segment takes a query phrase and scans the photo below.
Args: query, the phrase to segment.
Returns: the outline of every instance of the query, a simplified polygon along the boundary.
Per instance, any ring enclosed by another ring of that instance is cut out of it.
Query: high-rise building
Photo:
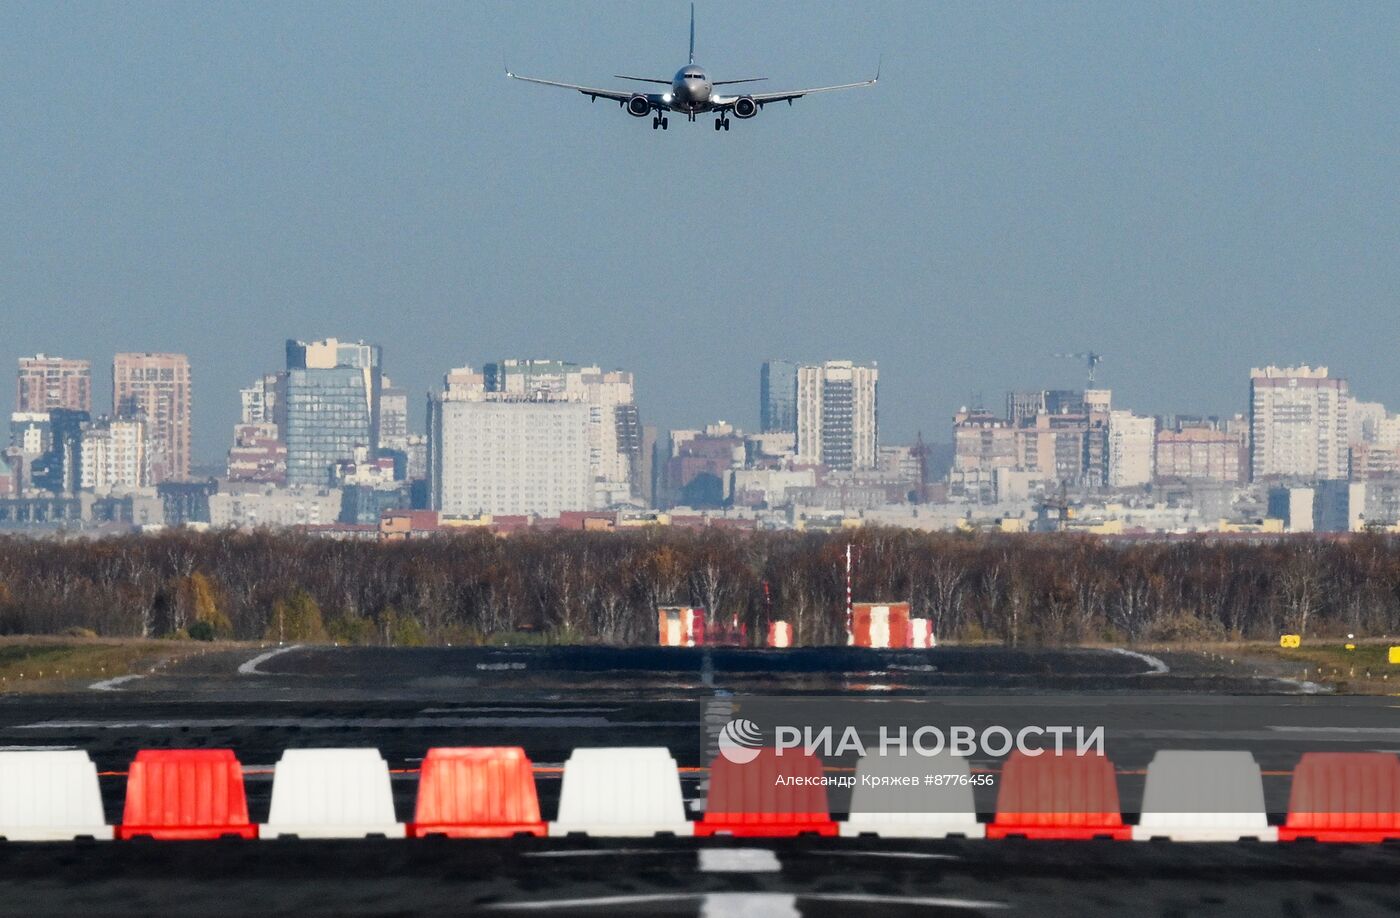
[[[1348,416],[1349,390],[1346,379],[1329,377],[1327,367],[1269,367],[1252,369],[1250,378],[1251,476],[1253,480],[1279,479],[1322,480],[1345,478],[1348,474],[1348,441],[1350,430]]]
[[[1379,402],[1365,402],[1353,397],[1348,407],[1349,442],[1353,444],[1361,442],[1374,442],[1377,428],[1389,416],[1384,404]]]
[[[190,364],[186,355],[167,353],[120,353],[115,356],[113,364],[113,416],[119,418],[144,417],[150,446],[150,481],[156,484],[171,480],[188,480],[190,476],[192,400]]]
[[[444,376],[444,397],[455,400],[462,400],[483,397],[487,390],[483,373],[475,371],[468,365],[448,371]]]
[[[1054,415],[1061,415],[1070,414],[1075,415],[1087,413],[1086,390],[1046,390],[1044,394],[1045,412]]]
[[[797,462],[805,464],[820,464],[834,470],[850,471],[876,468],[878,443],[878,369],[875,364],[863,365],[844,360],[799,366],[797,397]]]
[[[534,400],[493,393],[462,400],[445,393],[430,402],[430,443],[429,474],[432,508],[453,515],[535,515],[554,518],[563,512],[597,508],[590,456],[591,407],[580,401]]]
[[[251,385],[240,390],[241,411],[240,422],[234,429],[233,444],[227,456],[227,476],[230,481],[285,484],[287,450],[282,438],[286,423],[287,384],[288,374],[284,371],[263,375]]]
[[[23,357],[19,359],[16,411],[24,413],[45,412],[55,408],[91,412],[91,363],[87,360],[56,357],[39,354],[32,357]]]
[[[51,440],[51,420],[49,411],[43,412],[16,412],[11,414],[10,435],[10,446],[25,456],[29,462],[48,451]]]
[[[486,363],[483,374],[486,391],[508,394],[519,398],[541,399],[558,398],[567,393],[570,388],[570,376],[580,373],[580,365],[571,362],[548,359],[509,359],[501,361]]]
[[[1014,426],[1019,426],[1028,419],[1032,419],[1037,415],[1046,411],[1046,394],[1044,390],[1022,391],[1008,391],[1006,399],[1006,418]]]
[[[641,466],[641,441],[640,420],[636,405],[633,373],[622,370],[603,371],[599,366],[581,366],[567,361],[509,359],[486,364],[482,380],[485,391],[516,399],[543,401],[577,401],[590,405],[590,462],[595,482],[598,506],[622,503],[640,494],[635,470]],[[475,385],[474,374],[469,374],[462,379],[469,387]],[[453,386],[452,372],[447,380],[449,389]]]
[[[80,485],[85,490],[132,489],[146,487],[150,482],[150,474],[146,422],[143,417],[126,418],[103,418],[83,429],[80,456]]]
[[[760,374],[760,428],[762,433],[783,432],[795,433],[797,429],[797,383],[798,365],[792,361],[774,359],[762,363]]]
[[[1017,464],[1017,449],[1015,431],[1006,419],[999,418],[987,411],[962,409],[954,417],[954,450],[953,469],[960,471],[976,470],[988,473],[997,468],[1014,468]]]
[[[729,474],[732,469],[743,467],[744,441],[730,426],[721,424],[709,426],[705,432],[677,444],[677,455],[669,460],[666,473],[667,483],[675,504],[697,509],[721,507],[729,496]]]
[[[655,453],[658,440],[658,429],[653,425],[643,425],[640,462],[634,477],[639,489],[637,493],[642,497],[644,506],[652,508],[656,507],[655,469]]]
[[[241,412],[240,423],[244,425],[271,424],[281,427],[285,424],[286,394],[285,390],[287,376],[285,372],[265,374],[248,387],[240,390]]]
[[[1243,482],[1248,467],[1244,435],[1240,432],[1229,432],[1207,426],[1182,426],[1175,430],[1164,429],[1157,432],[1155,444],[1155,477],[1160,481],[1181,480],[1196,480],[1238,484]]]
[[[1135,416],[1131,411],[1114,410],[1109,412],[1109,421],[1107,430],[1108,444],[1108,486],[1116,488],[1140,487],[1152,483],[1154,463],[1155,418]]]
[[[380,433],[379,438],[380,448],[406,453],[408,448],[409,426],[409,402],[407,390],[393,386],[392,382],[388,377],[384,377],[380,401]]]
[[[1348,406],[1350,463],[1350,477],[1355,480],[1400,477],[1400,416],[1389,413],[1382,403],[1352,400]]]
[[[372,458],[379,448],[380,398],[382,387],[380,347],[373,344],[341,342],[333,338],[317,342],[287,341],[286,428],[283,437],[287,452],[287,484],[293,486],[329,486],[336,463],[354,460],[356,447],[367,448]]]
[[[1017,468],[1034,474],[1037,479],[1048,484],[1081,484],[1100,485],[1104,484],[1107,462],[1107,416],[1095,411],[1089,414],[1042,413],[1024,421],[1014,431]]]
[[[71,494],[80,489],[83,429],[91,422],[89,412],[64,409],[52,409],[47,414],[47,431],[44,435],[45,451],[30,464],[30,479],[33,487],[55,494]]]

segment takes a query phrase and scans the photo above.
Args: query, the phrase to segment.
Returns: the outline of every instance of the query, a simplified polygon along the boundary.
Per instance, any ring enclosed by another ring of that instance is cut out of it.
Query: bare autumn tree
[[[1321,606],[1324,587],[1321,573],[1313,563],[1294,563],[1286,566],[1277,580],[1277,589],[1285,620],[1284,624],[1300,635],[1307,636],[1310,621]]]
[[[0,538],[0,633],[55,633],[79,627],[105,635],[150,637],[183,633],[200,620],[236,638],[259,639],[270,632],[274,610],[317,607],[327,633],[339,641],[463,642],[528,628],[573,641],[654,642],[657,605],[701,604],[726,621],[737,617],[758,640],[771,617],[789,620],[800,643],[845,643],[845,547],[852,547],[856,600],[913,602],[915,613],[933,618],[939,639],[996,638],[1006,643],[1168,639],[1189,635],[1271,638],[1284,626],[1307,634],[1400,632],[1400,539],[1368,535],[1345,540],[1297,538],[1257,542],[1208,539],[1144,542],[1045,535],[1018,536],[923,533],[873,527],[853,532],[749,532],[655,528],[623,532],[533,531],[503,539],[482,530],[392,544],[327,541],[292,532],[169,533],[93,540]]]

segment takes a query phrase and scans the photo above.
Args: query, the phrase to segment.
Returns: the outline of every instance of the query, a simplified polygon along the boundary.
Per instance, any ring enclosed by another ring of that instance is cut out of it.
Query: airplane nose
[[[683,82],[683,96],[684,100],[693,104],[706,101],[708,97],[708,91],[703,81],[697,80],[687,80]]]

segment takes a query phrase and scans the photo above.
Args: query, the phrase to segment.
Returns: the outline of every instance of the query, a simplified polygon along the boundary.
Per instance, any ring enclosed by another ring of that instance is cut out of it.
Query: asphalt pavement
[[[559,795],[559,769],[575,746],[667,745],[683,769],[683,791],[694,819],[703,811],[707,760],[703,713],[717,704],[742,707],[755,697],[816,704],[884,699],[926,705],[944,722],[1102,723],[1129,819],[1140,801],[1143,768],[1157,749],[1251,749],[1265,771],[1266,798],[1273,822],[1287,809],[1288,773],[1303,751],[1400,749],[1400,710],[1394,698],[1335,697],[1271,673],[1216,671],[1194,656],[1147,657],[1106,651],[1013,651],[996,648],[941,648],[929,651],[541,648],[271,648],[206,654],[134,680],[55,694],[0,697],[0,747],[87,749],[99,767],[108,821],[120,822],[125,768],[140,748],[233,748],[244,765],[252,819],[266,819],[273,766],[283,749],[310,746],[374,746],[391,765],[398,818],[411,820],[420,759],[431,746],[521,745],[535,764],[543,816],[552,817]],[[578,840],[0,844],[0,912],[8,914],[448,914],[516,912],[558,915],[1002,915],[1367,915],[1400,914],[1400,846],[844,839]],[[978,809],[990,814],[996,791],[979,792]],[[972,765],[995,772],[1000,763],[989,759]]]

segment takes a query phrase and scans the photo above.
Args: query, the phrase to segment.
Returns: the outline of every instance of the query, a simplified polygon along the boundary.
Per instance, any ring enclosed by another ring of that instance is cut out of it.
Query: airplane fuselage
[[[702,68],[692,64],[682,68],[678,71],[673,79],[670,97],[667,102],[671,109],[688,114],[694,114],[710,111],[713,106],[713,86]]]

